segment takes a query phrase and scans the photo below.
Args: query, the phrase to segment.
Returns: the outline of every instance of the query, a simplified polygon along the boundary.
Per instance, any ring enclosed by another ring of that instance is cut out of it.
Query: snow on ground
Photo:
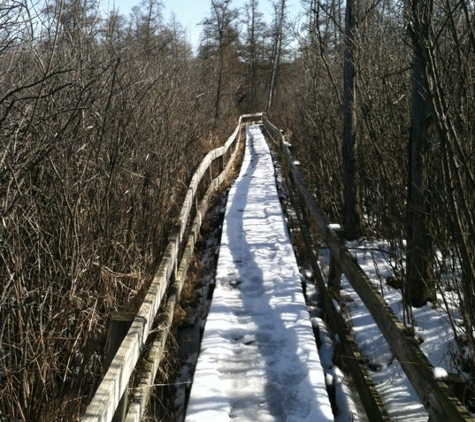
[[[325,376],[316,346],[311,323],[302,291],[299,271],[286,227],[276,188],[273,165],[269,150],[259,126],[247,127],[246,151],[240,174],[229,193],[220,249],[214,294],[206,324],[188,405],[186,421],[259,421],[316,422],[334,420],[325,385]]]
[[[406,376],[402,368],[394,356],[372,317],[346,278],[343,276],[340,295],[343,303],[343,310],[352,326],[352,333],[363,355],[367,360],[371,375],[392,419],[400,421],[423,422],[428,421],[428,414]],[[434,367],[435,374],[441,376],[447,372],[456,373],[451,355],[455,348],[453,333],[445,310],[427,303],[424,307],[412,309],[414,321],[414,333],[422,342],[419,346]],[[393,265],[388,246],[383,242],[366,240],[361,242],[347,242],[347,246],[368,276],[378,288],[388,304],[399,319],[404,321],[404,309],[401,291],[385,284],[385,278],[393,276]],[[328,250],[323,250],[321,257],[322,261],[327,267],[329,262]]]

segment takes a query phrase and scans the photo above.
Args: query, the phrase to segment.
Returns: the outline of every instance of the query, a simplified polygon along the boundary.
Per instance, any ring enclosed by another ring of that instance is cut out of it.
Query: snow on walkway
[[[269,150],[259,126],[249,126],[247,130],[246,150],[240,174],[229,193],[220,249],[214,294],[205,329],[187,410],[186,422],[208,421],[256,421],[317,422],[334,420],[325,385],[325,380],[301,286],[301,280],[277,192],[272,161]]]

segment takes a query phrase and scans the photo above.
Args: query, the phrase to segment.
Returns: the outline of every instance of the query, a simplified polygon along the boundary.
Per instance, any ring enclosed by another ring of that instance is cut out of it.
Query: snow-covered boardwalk
[[[259,126],[249,126],[247,130],[246,151],[240,174],[229,193],[221,243],[214,294],[205,329],[187,411],[186,421],[258,421],[317,422],[334,420],[325,385],[325,379],[301,287],[300,275],[287,230],[277,192],[272,161],[269,150]]]

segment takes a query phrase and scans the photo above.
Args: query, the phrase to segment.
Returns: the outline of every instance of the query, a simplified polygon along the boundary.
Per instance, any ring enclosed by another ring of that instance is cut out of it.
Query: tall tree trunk
[[[251,112],[255,112],[257,104],[257,66],[258,62],[257,53],[258,9],[258,0],[251,0],[247,5],[247,18],[249,23],[248,30],[248,46],[249,52],[248,75],[250,87],[249,91],[250,91],[249,107]]]
[[[408,149],[409,158],[407,212],[407,251],[405,296],[407,303],[413,306],[422,306],[429,300],[435,299],[435,282],[432,265],[433,252],[431,236],[428,229],[428,220],[430,213],[428,191],[427,158],[428,136],[430,125],[431,106],[429,81],[427,75],[429,39],[433,5],[433,0],[410,0],[410,31],[413,47],[412,104],[411,117],[412,121]]]
[[[286,0],[280,0],[280,5],[275,5],[276,14],[275,19],[276,19],[274,39],[272,69],[267,102],[266,106],[266,110],[269,110],[271,108],[274,98],[276,90],[277,82],[277,77],[280,66],[281,55],[282,51],[282,46],[285,17]]]
[[[231,0],[211,0],[211,16],[204,20],[205,33],[211,40],[213,47],[213,54],[216,58],[215,68],[216,84],[216,89],[213,107],[215,120],[217,121],[221,118],[222,110],[223,93],[226,89],[226,75],[228,70],[227,59],[237,32],[232,23],[238,18],[238,10],[230,8]]]
[[[344,79],[343,118],[343,144],[342,144],[344,200],[343,211],[343,225],[345,230],[345,234],[348,239],[356,239],[362,235],[360,208],[357,190],[357,169],[356,150],[357,146],[356,125],[356,70],[355,66],[356,36],[357,25],[355,17],[355,7],[357,0],[347,0],[346,6],[345,25]]]
[[[219,119],[221,112],[221,105],[222,87],[223,79],[224,65],[224,61],[222,47],[220,47],[218,66],[217,75],[217,83],[215,100],[214,107],[214,111],[215,111],[214,115],[215,121]]]

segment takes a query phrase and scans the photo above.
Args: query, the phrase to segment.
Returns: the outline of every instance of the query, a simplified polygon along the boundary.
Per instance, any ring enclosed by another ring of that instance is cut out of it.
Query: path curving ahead
[[[229,193],[219,255],[215,290],[206,325],[187,410],[186,422],[248,421],[317,422],[334,420],[325,385],[325,380],[301,286],[300,276],[278,197],[271,156],[260,127],[256,125],[247,127],[246,150],[240,174]]]

